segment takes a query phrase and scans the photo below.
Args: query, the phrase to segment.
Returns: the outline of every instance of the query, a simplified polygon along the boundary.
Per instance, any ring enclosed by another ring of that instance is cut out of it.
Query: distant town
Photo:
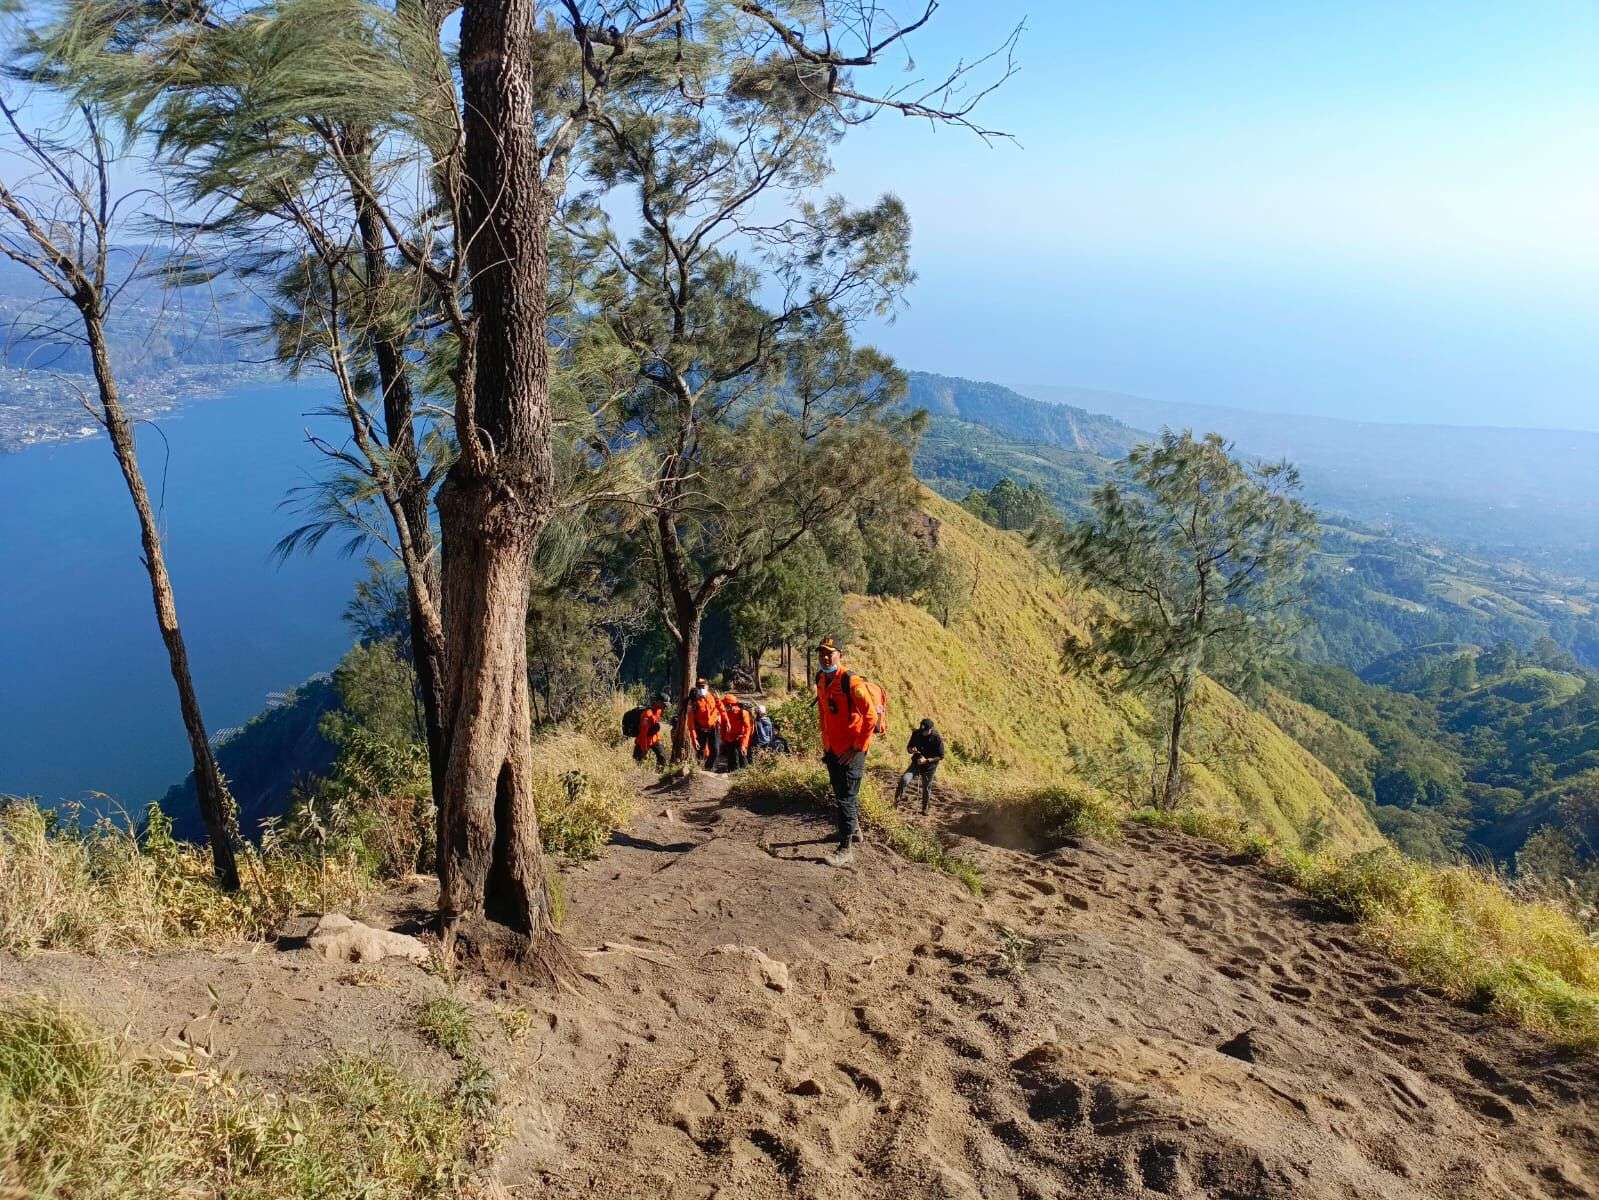
[[[35,445],[91,438],[102,434],[101,426],[84,401],[93,402],[94,383],[91,377],[73,372],[0,367],[0,452],[16,452]],[[144,375],[124,385],[123,404],[134,421],[152,419],[172,412],[189,403],[214,398],[243,383],[277,377],[275,372],[259,363],[246,362],[233,365],[215,364],[181,366]]]

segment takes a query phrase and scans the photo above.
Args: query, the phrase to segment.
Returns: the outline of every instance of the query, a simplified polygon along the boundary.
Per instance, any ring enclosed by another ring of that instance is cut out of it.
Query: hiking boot
[[[853,864],[855,857],[854,845],[846,844],[841,846],[824,860],[827,865],[836,868],[844,868]]]

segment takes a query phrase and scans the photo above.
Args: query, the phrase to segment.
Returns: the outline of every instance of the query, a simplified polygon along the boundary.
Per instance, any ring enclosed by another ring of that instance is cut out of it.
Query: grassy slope
[[[1074,775],[1073,748],[1109,767],[1128,738],[1138,743],[1148,715],[1137,700],[1117,696],[1089,677],[1062,674],[1058,653],[1066,631],[1083,632],[1083,623],[1103,601],[1046,570],[1017,536],[994,530],[945,500],[928,494],[925,508],[942,522],[941,543],[973,568],[977,581],[970,606],[945,629],[920,606],[854,596],[849,603],[853,636],[848,662],[886,687],[891,697],[889,749],[896,757],[914,720],[931,715],[961,757],[988,761],[1042,784]],[[1195,800],[1205,807],[1244,814],[1266,832],[1292,845],[1319,815],[1334,845],[1371,845],[1381,840],[1363,806],[1326,767],[1263,716],[1249,710],[1216,685],[1205,684],[1197,741],[1203,749],[1192,771]]]

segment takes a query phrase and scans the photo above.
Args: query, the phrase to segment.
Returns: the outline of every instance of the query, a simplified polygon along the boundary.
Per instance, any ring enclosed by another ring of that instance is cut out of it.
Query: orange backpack
[[[862,677],[861,681],[872,698],[874,719],[873,736],[881,736],[886,734],[886,717],[888,705],[886,690],[880,685]],[[848,670],[842,670],[841,687],[846,706],[853,703],[853,694],[852,683],[855,678]],[[822,672],[817,672],[816,683],[819,689],[822,682]]]

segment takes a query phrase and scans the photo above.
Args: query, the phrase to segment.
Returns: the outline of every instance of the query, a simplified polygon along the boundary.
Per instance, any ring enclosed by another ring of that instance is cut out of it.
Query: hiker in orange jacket
[[[702,678],[697,683],[688,702],[689,717],[688,722],[690,741],[696,757],[705,768],[713,770],[720,757],[720,736],[721,706]]]
[[[653,753],[659,769],[665,770],[666,762],[662,742],[663,714],[667,701],[665,696],[657,694],[639,715],[638,731],[635,737],[633,755],[635,762],[643,762],[647,754]]]
[[[859,834],[859,792],[864,773],[866,756],[876,724],[875,701],[864,680],[850,675],[847,695],[841,657],[834,639],[827,636],[817,648],[820,669],[816,678],[817,703],[823,758],[839,812],[839,847],[826,861],[832,866],[843,867],[853,861],[854,844]]]
[[[750,713],[741,706],[736,695],[730,692],[722,698],[722,717],[719,731],[723,748],[727,755],[729,770],[736,770],[748,765],[748,748],[753,729],[753,721]]]

